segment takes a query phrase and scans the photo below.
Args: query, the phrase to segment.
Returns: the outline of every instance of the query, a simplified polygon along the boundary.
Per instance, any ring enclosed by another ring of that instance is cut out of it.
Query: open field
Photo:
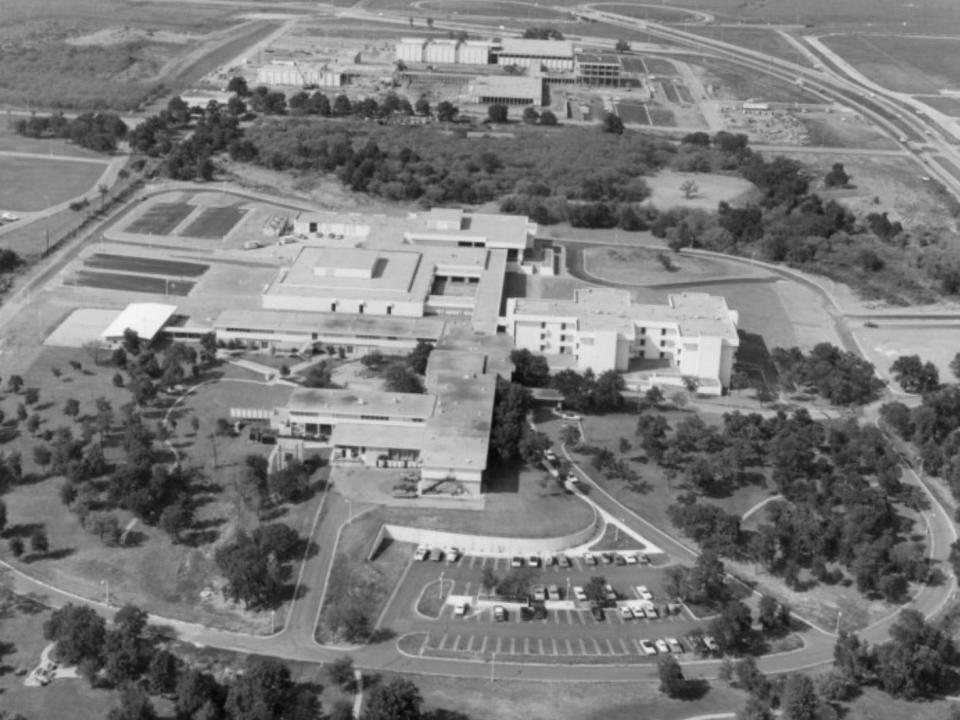
[[[0,707],[28,718],[104,718],[112,707],[118,704],[119,692],[92,688],[86,679],[57,679],[45,687],[25,687],[23,678],[12,671],[17,668],[34,668],[39,664],[40,654],[46,643],[43,637],[43,623],[51,617],[49,611],[29,601],[21,601],[18,607],[0,621],[0,634],[3,638],[4,650],[3,654],[4,672],[0,673]]]
[[[911,93],[935,93],[943,88],[960,88],[960,71],[955,60],[960,48],[960,39],[952,38],[941,39],[926,37],[921,38],[898,35],[851,35],[824,36],[823,42],[871,79],[892,90]]]
[[[55,138],[51,139],[42,139],[25,137],[16,133],[11,126],[19,116],[9,116],[10,123],[0,123],[0,151],[31,153],[42,155],[53,155],[86,158],[103,161],[109,158],[105,155],[68,142],[64,139]]]
[[[3,155],[0,159],[0,209],[25,212],[39,210],[79,196],[91,189],[107,167],[103,161],[82,162],[76,161],[61,161],[42,157],[30,158]]]
[[[805,112],[793,115],[805,127],[809,140],[811,146],[846,147],[865,149],[893,149],[897,147],[893,140],[882,134],[874,127],[865,122],[858,116],[848,113]]]
[[[228,207],[214,207],[204,209],[181,233],[186,236],[208,239],[223,239],[244,216],[247,212],[234,206]]]
[[[591,7],[604,11],[643,19],[650,22],[671,23],[682,23],[686,21],[696,20],[698,16],[681,8],[672,8],[663,4],[657,5],[652,2],[640,5],[634,5],[618,2],[600,2],[598,3],[591,3]]]
[[[908,319],[901,321],[881,319],[873,320],[878,327],[872,328],[865,327],[862,321],[851,320],[853,335],[858,339],[868,358],[876,367],[881,376],[889,380],[893,388],[900,390],[889,373],[890,366],[898,356],[918,354],[925,361],[931,361],[937,366],[941,379],[948,382],[953,376],[950,366],[960,342],[960,325],[953,323],[919,322]]]
[[[617,102],[616,107],[617,113],[625,123],[629,123],[647,125],[651,124],[650,118],[645,105],[641,103],[621,102]]]
[[[916,97],[925,104],[947,115],[956,117],[960,115],[960,98],[944,96],[938,96],[929,95]]]
[[[727,26],[692,25],[685,29],[694,34],[732,44],[742,48],[753,50],[795,63],[809,66],[810,62],[787,40],[782,37],[775,29],[745,25],[735,27]]]
[[[660,209],[667,209],[675,207],[701,208],[708,210],[715,210],[720,202],[725,201],[735,205],[755,189],[751,182],[735,176],[704,173],[681,173],[668,170],[663,170],[645,179],[652,192],[648,202]],[[687,179],[692,179],[698,188],[693,197],[686,197],[680,187]],[[655,111],[651,110],[651,118]]]
[[[734,264],[717,259],[678,254],[668,250],[658,252],[644,248],[624,248],[597,247],[584,249],[584,267],[592,276],[613,282],[652,286],[674,283],[690,283],[737,277],[766,277],[770,274],[760,269]],[[671,269],[666,269],[656,257],[663,254],[671,262]]]
[[[424,0],[417,5],[421,10],[439,15],[465,15],[492,16],[496,18],[508,17],[518,20],[538,20],[569,19],[568,13],[526,2],[515,2],[504,0]]]
[[[193,206],[182,202],[170,202],[166,203],[159,203],[152,205],[124,228],[125,232],[149,235],[168,235],[194,210]]]
[[[713,84],[718,86],[714,97],[723,100],[740,100],[757,99],[768,102],[807,103],[821,102],[822,101],[799,86],[785,82],[778,78],[745,69],[740,66],[718,58],[705,58],[701,56],[690,56],[684,58],[704,84]]]

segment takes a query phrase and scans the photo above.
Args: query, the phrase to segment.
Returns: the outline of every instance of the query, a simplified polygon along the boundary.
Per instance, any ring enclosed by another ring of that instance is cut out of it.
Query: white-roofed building
[[[683,293],[669,296],[667,305],[633,303],[629,291],[597,288],[576,290],[573,300],[542,300],[508,299],[506,311],[507,328],[517,346],[544,355],[555,364],[601,373],[608,370],[627,371],[646,364],[648,375],[676,385],[684,377],[696,378],[702,392],[719,394],[729,383],[739,338],[737,332],[738,312],[729,309],[724,298],[701,293]]]
[[[570,71],[574,70],[574,51],[572,42],[563,40],[549,40],[514,38],[504,38],[499,49],[494,50],[499,65],[513,65],[521,67],[541,67],[549,70]]]
[[[145,342],[150,342],[155,338],[176,312],[177,307],[173,305],[154,303],[131,303],[119,314],[101,334],[101,338],[107,342],[114,343],[122,341],[125,331],[129,329],[137,333],[138,337]]]

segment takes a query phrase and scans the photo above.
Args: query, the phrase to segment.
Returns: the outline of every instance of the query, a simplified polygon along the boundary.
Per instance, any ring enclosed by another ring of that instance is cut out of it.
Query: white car
[[[429,548],[423,546],[419,546],[416,550],[414,556],[414,561],[425,561],[429,556],[430,552]]]
[[[443,548],[443,553],[446,558],[447,563],[456,563],[460,556],[460,553],[458,549],[453,547],[448,546],[448,547]]]
[[[649,619],[659,619],[659,614],[655,606],[651,604],[644,609],[645,616]]]
[[[551,463],[556,464],[557,462],[557,457],[552,449],[546,449],[543,454],[545,459]]]
[[[587,598],[586,594],[582,586],[573,586],[573,593],[576,600],[580,602],[586,602]]]
[[[676,638],[671,638],[669,637],[665,639],[669,647],[671,652],[676,654],[680,654],[684,652],[684,648],[683,647]]]
[[[527,560],[529,567],[541,567],[541,558],[537,555],[529,555]]]
[[[653,595],[645,585],[639,585],[635,587],[636,594],[642,599],[650,602],[653,598]]]
[[[454,615],[458,617],[462,617],[466,615],[467,609],[467,602],[458,602],[455,606]]]
[[[11,222],[19,220],[19,216],[18,216],[11,212],[3,212],[0,216],[0,220],[7,222]]]
[[[664,639],[656,639],[655,644],[656,649],[659,653],[666,654],[670,654],[670,648],[667,643]]]
[[[649,640],[645,639],[642,639],[638,641],[641,648],[646,656],[656,655],[657,651],[653,644]]]
[[[628,565],[635,565],[639,563],[638,559],[635,553],[623,553],[623,557]]]
[[[704,644],[710,652],[719,652],[719,646],[716,641],[712,636],[706,635],[703,638],[703,642]]]
[[[561,418],[566,421],[576,422],[581,420],[581,416],[575,413],[566,411],[559,414]]]
[[[634,615],[632,611],[628,606],[623,605],[618,608],[618,614],[622,620],[630,620],[634,619]]]

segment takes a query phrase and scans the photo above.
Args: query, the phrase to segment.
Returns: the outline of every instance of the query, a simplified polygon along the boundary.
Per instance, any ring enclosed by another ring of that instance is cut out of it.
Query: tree
[[[617,53],[622,54],[631,50],[631,46],[629,42],[623,39],[619,39],[615,45],[615,49]]]
[[[513,381],[527,387],[548,387],[550,380],[550,370],[545,357],[541,355],[536,355],[526,348],[511,350],[510,360],[514,367],[513,376]]]
[[[391,364],[384,373],[385,387],[388,392],[415,394],[421,394],[426,391],[421,380],[404,362],[396,362]]]
[[[0,500],[0,533],[1,535],[6,526],[7,520],[7,508],[5,502],[2,500]]]
[[[722,652],[737,652],[743,649],[748,641],[752,623],[750,608],[740,600],[734,600],[725,603],[719,616],[710,622],[708,632],[715,637]]]
[[[530,431],[526,428],[521,438],[518,447],[519,456],[526,465],[534,465],[538,463],[543,459],[545,451],[550,447],[552,443],[550,439],[546,434],[536,431]]]
[[[30,535],[30,547],[33,554],[42,555],[48,552],[49,548],[49,541],[46,532],[42,529],[37,529]]]
[[[543,126],[547,126],[551,127],[559,125],[556,115],[552,111],[548,110],[544,110],[540,115],[540,124]]]
[[[949,677],[952,665],[957,661],[957,654],[952,639],[933,626],[927,624],[922,615],[914,609],[903,610],[890,631],[891,639],[876,649],[876,673],[882,688],[893,696],[910,700],[922,697],[930,697],[943,692]]]
[[[90,607],[68,604],[62,608],[53,612],[43,628],[44,638],[57,644],[55,653],[58,659],[66,665],[75,665],[86,658],[100,659],[106,635],[106,625],[104,619]]]
[[[817,695],[812,679],[808,675],[793,673],[787,677],[784,687],[782,699],[782,717],[786,720],[818,720],[821,716],[821,703]]]
[[[491,123],[504,124],[508,122],[508,108],[505,104],[496,103],[488,106],[488,117]]]
[[[418,340],[417,345],[410,351],[406,357],[406,361],[413,372],[419,375],[425,374],[430,356],[434,348],[433,344],[428,341],[422,340]]]
[[[363,720],[420,720],[421,716],[422,697],[416,685],[404,677],[396,677],[387,683],[375,686],[369,694],[365,704]]]
[[[138,356],[140,353],[142,345],[141,340],[137,332],[130,328],[126,328],[123,332],[122,347],[128,355]]]
[[[80,410],[79,401],[74,398],[68,398],[66,401],[63,410],[65,416],[73,418],[75,422],[79,415]]]
[[[692,199],[698,196],[699,192],[699,185],[692,179],[686,179],[681,184],[679,188],[683,194],[685,199]]]
[[[783,605],[771,596],[763,595],[759,601],[758,610],[758,619],[765,632],[770,633],[779,633],[789,628],[790,615],[789,608],[785,605]]]
[[[46,445],[37,445],[33,447],[33,458],[36,463],[41,466],[41,468],[45,470],[46,466],[51,462],[52,456],[51,450]]]
[[[534,125],[538,123],[540,119],[540,115],[534,107],[531,106],[524,109],[522,116],[523,123]]]
[[[175,655],[167,650],[162,649],[152,654],[146,675],[147,688],[152,695],[168,695],[175,692],[179,675],[181,671],[181,663]]]
[[[951,361],[950,366],[951,371],[956,378],[960,380],[960,353],[957,353]]]
[[[36,404],[39,400],[39,390],[34,387],[28,387],[24,392],[24,401],[26,405],[32,405]]]
[[[667,655],[661,657],[658,662],[658,671],[660,682],[660,691],[669,697],[675,698],[681,695],[685,689],[686,683],[681,666],[673,655]]]
[[[242,674],[235,679],[229,688],[224,708],[228,716],[233,720],[294,720],[291,710],[296,707],[296,700],[299,693],[291,678],[289,669],[285,663],[274,659],[259,659],[251,662]]]
[[[430,103],[426,97],[422,96],[416,100],[414,104],[414,109],[416,114],[424,116],[430,115],[431,109]]]
[[[14,393],[19,393],[24,384],[24,380],[19,374],[13,374],[9,376],[7,384],[9,390]]]
[[[437,119],[441,122],[453,122],[459,113],[459,109],[448,101],[442,101],[436,105],[436,113]]]
[[[846,678],[857,685],[862,682],[865,674],[869,667],[869,653],[865,643],[861,643],[857,634],[840,631],[833,652],[835,666]]]
[[[832,168],[826,175],[824,180],[826,188],[844,187],[848,185],[850,178],[846,172],[843,164],[838,162],[833,164]]]
[[[120,388],[124,387],[124,380],[122,375],[118,372],[113,375],[112,379],[112,383],[115,387]]]
[[[612,134],[623,135],[625,128],[624,124],[620,116],[612,112],[606,112],[603,118],[603,128],[604,132]]]
[[[906,392],[923,394],[935,390],[939,387],[939,375],[936,367],[932,362],[923,363],[918,355],[899,356],[889,368],[896,380]]]
[[[25,403],[18,403],[16,410],[17,420],[20,422],[26,421],[28,418],[28,412]]]
[[[519,447],[525,431],[528,427],[526,423],[526,416],[532,402],[529,390],[516,383],[511,383],[500,380],[497,384],[490,441],[491,450],[496,453],[500,460],[505,463],[516,462],[520,457]]]
[[[120,707],[111,709],[108,713],[107,720],[156,720],[157,714],[145,691],[139,684],[129,683],[122,688],[120,700]]]
[[[752,695],[747,698],[744,708],[737,714],[737,720],[774,720],[774,715],[770,707],[769,702]]]
[[[98,339],[93,339],[82,344],[82,348],[87,355],[91,358],[95,365],[100,365],[100,357],[105,347],[104,343]]]
[[[330,663],[327,667],[327,675],[331,682],[340,688],[348,692],[352,692],[356,682],[353,659],[349,656],[341,656]]]
[[[226,87],[227,92],[235,93],[238,97],[245,97],[250,95],[250,93],[246,79],[241,76],[232,76]]]
[[[11,553],[18,559],[22,556],[25,551],[24,541],[18,536],[10,539],[9,546]]]
[[[158,526],[169,535],[175,544],[179,542],[181,533],[190,526],[193,520],[193,514],[185,502],[178,502],[163,509],[159,517]]]

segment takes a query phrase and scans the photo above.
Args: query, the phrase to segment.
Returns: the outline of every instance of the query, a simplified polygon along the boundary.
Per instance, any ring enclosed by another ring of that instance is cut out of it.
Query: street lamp
[[[492,655],[491,664],[491,674],[490,679],[491,685],[495,680],[495,671],[496,651],[493,651]]]
[[[439,586],[438,599],[441,600],[443,599],[443,584],[444,572],[441,570],[439,578]]]

